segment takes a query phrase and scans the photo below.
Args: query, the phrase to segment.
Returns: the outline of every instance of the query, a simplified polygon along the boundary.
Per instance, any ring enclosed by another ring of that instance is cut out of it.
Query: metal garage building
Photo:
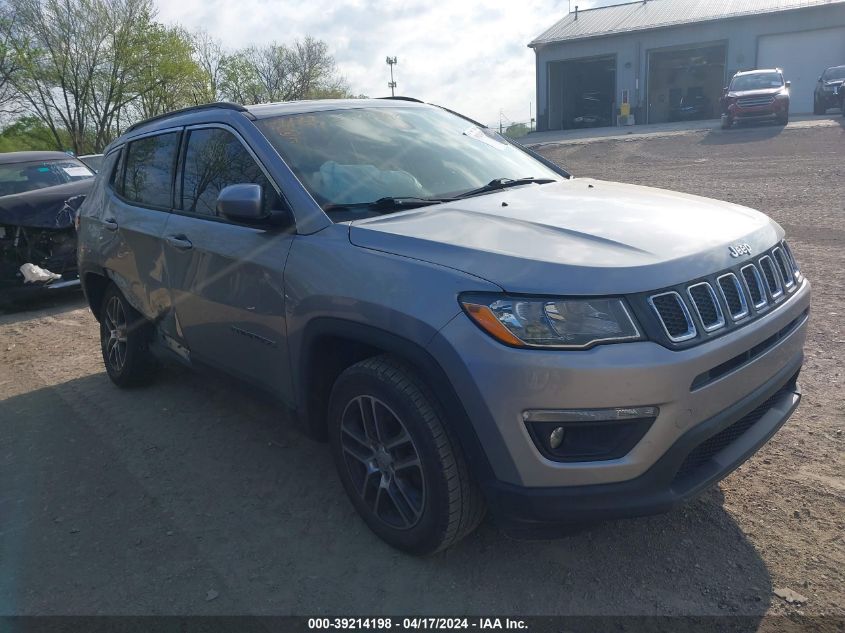
[[[653,123],[690,118],[717,118],[722,87],[737,70],[780,66],[791,83],[791,112],[812,112],[814,83],[826,67],[845,63],[845,0],[645,0],[606,7],[571,12],[529,44],[536,54],[537,129],[542,130],[616,124],[621,104],[627,103],[637,123]]]

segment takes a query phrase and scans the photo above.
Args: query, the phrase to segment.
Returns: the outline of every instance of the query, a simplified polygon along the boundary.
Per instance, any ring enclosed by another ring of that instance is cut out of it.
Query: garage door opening
[[[726,44],[679,50],[655,51],[649,52],[648,67],[648,123],[654,123],[688,120],[712,119],[719,116],[719,101],[725,82]]]
[[[615,123],[615,105],[614,100],[616,81],[616,56],[607,56],[598,58],[571,60],[549,63],[549,129],[563,129],[610,126]]]
[[[757,68],[779,67],[783,70],[785,79],[791,81],[790,96],[790,110],[794,113],[809,113],[813,111],[813,97],[817,79],[827,67],[839,65],[845,63],[845,26],[810,31],[764,36],[758,40],[758,51]]]

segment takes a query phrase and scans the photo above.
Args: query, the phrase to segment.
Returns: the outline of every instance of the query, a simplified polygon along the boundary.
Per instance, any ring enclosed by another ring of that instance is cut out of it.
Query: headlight
[[[512,346],[534,348],[579,349],[590,347],[596,344],[637,340],[643,338],[624,301],[619,298],[576,299],[536,298],[515,297],[500,295],[464,294],[459,297],[459,301],[469,317],[486,332],[501,342]]]
[[[780,92],[775,95],[776,99],[788,99],[790,95],[789,92],[784,91],[786,92]]]

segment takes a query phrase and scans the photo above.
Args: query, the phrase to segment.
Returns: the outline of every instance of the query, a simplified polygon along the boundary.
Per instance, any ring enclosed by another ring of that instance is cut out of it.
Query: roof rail
[[[215,102],[211,103],[193,106],[176,110],[152,117],[136,123],[126,129],[124,133],[129,133],[142,126],[152,122],[183,114],[212,108],[219,109],[226,109],[246,113],[249,111],[243,105],[230,102]]]
[[[443,106],[423,101],[417,98],[401,96],[392,96],[390,97],[380,97],[377,99],[388,100],[395,100],[406,101],[425,104],[426,105],[432,105],[452,114],[482,128],[486,128],[489,127],[476,121],[464,115]]]
[[[377,99],[389,100],[393,100],[406,101],[418,103],[426,103],[419,99],[411,97],[403,96],[391,96],[389,97],[380,97]]]

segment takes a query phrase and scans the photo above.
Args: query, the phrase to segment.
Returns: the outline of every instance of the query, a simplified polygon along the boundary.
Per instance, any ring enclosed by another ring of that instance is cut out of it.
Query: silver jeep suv
[[[423,555],[448,547],[477,527],[487,508],[507,531],[524,533],[588,521],[668,511],[726,476],[770,438],[795,410],[811,292],[777,224],[762,214],[734,204],[642,187],[573,177],[547,160],[462,116],[419,102],[398,99],[301,102],[248,107],[220,103],[184,110],[136,125],[108,147],[94,188],[80,212],[79,272],[92,311],[100,323],[102,352],[109,377],[125,388],[150,380],[160,359],[216,368],[271,392],[310,436],[329,441],[341,481],[358,512],[373,531],[396,548]]]

